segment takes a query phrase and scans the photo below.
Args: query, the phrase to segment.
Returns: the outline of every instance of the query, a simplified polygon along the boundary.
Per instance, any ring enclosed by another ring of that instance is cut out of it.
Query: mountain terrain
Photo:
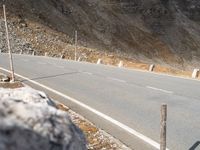
[[[78,30],[78,44],[80,48],[79,55],[90,55],[92,51],[96,55],[100,53],[106,53],[126,58],[130,60],[147,63],[154,63],[173,67],[185,70],[194,68],[199,66],[200,58],[200,0],[91,0],[14,0],[6,0],[6,4],[11,35],[11,40],[13,44],[13,50],[17,47],[20,49],[34,49],[39,52],[47,51],[64,53],[72,58],[73,52],[70,48],[73,49],[74,37],[74,31]],[[1,15],[0,25],[1,25],[0,37],[4,39],[3,15]],[[5,49],[5,44],[0,44],[0,49]],[[86,49],[90,51],[85,53]],[[1,0],[0,5],[4,2]],[[16,42],[17,37],[19,40]]]

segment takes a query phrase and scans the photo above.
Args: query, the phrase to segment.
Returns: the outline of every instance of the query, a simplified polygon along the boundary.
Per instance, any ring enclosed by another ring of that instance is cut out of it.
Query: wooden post
[[[166,150],[166,130],[167,122],[166,124],[167,118],[167,105],[166,104],[162,104],[161,109],[161,115],[160,130],[160,150]]]
[[[6,15],[6,11],[5,4],[3,4],[3,8],[4,18],[5,24],[6,34],[7,46],[9,54],[10,65],[11,73],[11,78],[12,76],[11,82],[14,82],[15,80],[14,71],[13,62],[12,53],[10,45],[9,37],[8,30],[7,20]]]
[[[75,32],[75,58],[74,58],[76,62],[77,58],[77,29]]]

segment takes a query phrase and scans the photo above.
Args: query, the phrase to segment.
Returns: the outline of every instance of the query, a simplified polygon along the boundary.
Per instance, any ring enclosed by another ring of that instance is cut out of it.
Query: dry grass
[[[0,82],[0,88],[8,88],[13,89],[23,87],[25,86],[19,81],[12,82],[8,82],[10,81],[10,77],[0,73],[0,80],[4,79],[2,78],[6,78],[9,79],[5,82]]]
[[[57,108],[64,111],[68,112],[69,115],[72,120],[73,123],[75,124],[82,130],[86,137],[88,143],[87,148],[88,146],[88,150],[119,150],[123,149],[125,150],[129,150],[129,148],[128,148],[120,142],[114,138],[98,128],[93,124],[86,119],[69,109],[68,107],[62,104],[58,103],[57,104]]]
[[[175,69],[165,67],[158,65],[157,65],[154,70],[155,72],[169,74],[177,76],[187,77],[191,77],[192,73],[193,72],[186,71]]]
[[[18,80],[17,82],[11,83],[10,82],[0,83],[0,88],[8,88],[13,89],[23,87],[25,86],[20,82]]]

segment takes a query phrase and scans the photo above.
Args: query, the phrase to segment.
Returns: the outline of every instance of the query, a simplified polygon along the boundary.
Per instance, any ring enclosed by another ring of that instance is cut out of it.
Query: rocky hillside
[[[43,42],[52,40],[51,47],[46,46],[46,50],[54,49],[56,43],[61,51],[67,50],[63,43],[68,43],[69,45],[73,43],[74,31],[78,29],[78,35],[79,45],[105,52],[113,52],[118,55],[129,58],[145,62],[155,62],[161,64],[169,65],[185,69],[197,66],[200,61],[200,0],[91,0],[14,0],[7,0],[6,4],[8,8],[9,16],[19,18],[9,24],[16,25],[17,22],[22,26],[17,29],[14,26],[16,36],[24,35],[28,36],[23,45],[28,41],[28,47],[37,47],[38,52],[42,47],[35,46],[35,40],[30,40],[32,36],[36,36],[34,31],[26,30],[27,26],[32,27],[33,23],[38,23],[43,25],[39,28],[35,27],[39,32],[44,31],[43,35],[39,36],[36,40],[43,39]],[[57,38],[61,35],[62,33],[62,38]],[[31,22],[32,24],[28,24],[27,22]]]

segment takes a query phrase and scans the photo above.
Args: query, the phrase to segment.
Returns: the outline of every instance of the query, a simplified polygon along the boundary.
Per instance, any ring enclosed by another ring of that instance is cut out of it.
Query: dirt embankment
[[[126,67],[148,70],[150,64],[156,64],[155,71],[179,75],[190,76],[193,69],[198,66],[200,55],[199,46],[199,19],[198,15],[199,9],[199,2],[194,0],[190,1],[168,0],[164,1],[152,0],[147,2],[147,0],[139,1],[126,1],[120,2],[116,0],[110,1],[94,1],[92,2],[87,0],[75,1],[48,0],[44,1],[38,0],[18,0],[14,3],[12,0],[7,0],[6,4],[7,8],[9,30],[12,50],[18,54],[22,49],[24,53],[31,53],[35,51],[36,55],[43,55],[47,51],[49,56],[60,57],[62,53],[66,59],[74,59],[74,31],[78,29],[78,46],[77,55],[83,61],[87,61],[95,63],[100,57],[104,64],[117,65],[121,59]],[[2,10],[0,10],[0,39],[0,50],[7,51],[6,46],[3,17]]]
[[[74,57],[72,52],[69,50],[74,42],[74,31],[78,29],[78,45],[85,48],[81,49],[79,54],[85,57],[95,57],[96,53],[90,56],[90,51],[94,51],[98,53],[102,53],[106,52],[107,55],[113,54],[127,59],[138,60],[145,63],[153,63],[188,70],[198,66],[200,53],[200,26],[199,22],[200,2],[197,0],[136,0],[126,0],[122,1],[114,0],[98,0],[94,1],[86,0],[75,1],[69,0],[15,0],[17,1],[7,0],[6,4],[9,11],[9,17],[15,17],[18,21],[11,22],[9,26],[14,26],[15,32],[15,38],[23,39],[15,42],[15,47],[20,44],[19,48],[30,49],[34,49],[39,52],[47,51],[56,53],[59,52],[67,53],[67,57]],[[0,46],[0,48],[4,49],[4,46]]]

